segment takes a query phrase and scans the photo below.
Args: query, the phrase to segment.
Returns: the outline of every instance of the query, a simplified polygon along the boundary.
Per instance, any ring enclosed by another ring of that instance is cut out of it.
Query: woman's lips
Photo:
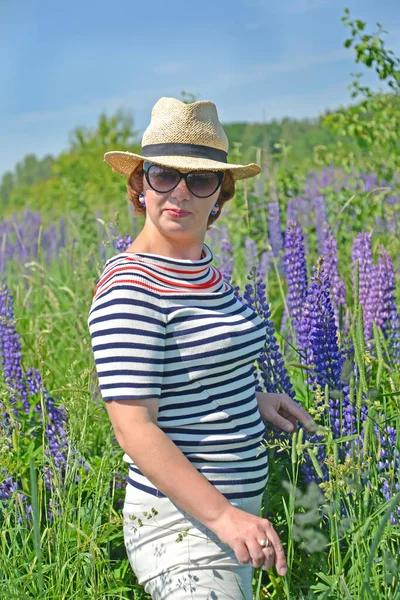
[[[172,216],[178,218],[184,217],[192,213],[185,211],[170,209],[166,209],[166,212]]]

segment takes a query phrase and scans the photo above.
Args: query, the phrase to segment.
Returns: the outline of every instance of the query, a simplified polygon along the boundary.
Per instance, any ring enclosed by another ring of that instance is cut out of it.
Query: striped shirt
[[[101,393],[103,400],[158,398],[159,402],[157,425],[170,438],[193,465],[228,499],[256,496],[265,488],[268,474],[267,452],[262,443],[265,433],[256,398],[253,365],[264,346],[266,331],[262,319],[235,296],[232,286],[224,280],[219,270],[211,264],[213,256],[209,247],[204,243],[201,258],[197,260],[176,259],[144,253],[121,253],[108,260],[97,282],[88,318],[88,324]],[[143,474],[128,455],[122,457],[129,465],[128,484],[159,497],[165,497]]]

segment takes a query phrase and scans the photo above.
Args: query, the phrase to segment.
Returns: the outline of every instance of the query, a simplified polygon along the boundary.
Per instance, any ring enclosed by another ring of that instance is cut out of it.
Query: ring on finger
[[[270,540],[267,538],[263,538],[265,539],[259,540],[260,547],[266,548],[270,546]]]

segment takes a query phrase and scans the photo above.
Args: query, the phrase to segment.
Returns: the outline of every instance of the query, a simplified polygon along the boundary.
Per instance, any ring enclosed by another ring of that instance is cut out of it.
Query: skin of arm
[[[106,406],[119,445],[132,459],[146,477],[164,494],[180,507],[206,526],[233,549],[239,562],[244,565],[251,560],[254,567],[270,568],[275,564],[278,574],[286,575],[287,567],[284,550],[278,535],[269,521],[236,508],[195,468],[174,443],[157,425],[158,399],[109,401]],[[257,540],[267,537],[273,545],[262,549]]]
[[[154,399],[146,400],[112,401],[107,403],[107,408],[119,445],[135,463],[141,471],[158,489],[175,503],[205,525],[211,529],[214,522],[219,519],[223,512],[231,506],[229,502],[190,462],[180,450],[156,424],[158,400]]]

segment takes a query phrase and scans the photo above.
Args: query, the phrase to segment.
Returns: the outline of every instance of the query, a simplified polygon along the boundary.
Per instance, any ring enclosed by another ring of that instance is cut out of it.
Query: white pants
[[[128,483],[123,510],[124,522],[124,539],[129,561],[138,581],[153,600],[252,600],[252,580],[254,569],[250,564],[241,565],[230,547],[220,541],[214,533],[187,513],[179,508],[168,498],[160,498],[152,496],[135,488]],[[262,494],[256,497],[231,500],[232,505],[252,514],[259,516],[261,508]],[[179,534],[185,534],[186,528],[189,532],[178,541]],[[151,515],[152,507],[157,511],[158,515]],[[149,513],[149,519],[142,513]]]

